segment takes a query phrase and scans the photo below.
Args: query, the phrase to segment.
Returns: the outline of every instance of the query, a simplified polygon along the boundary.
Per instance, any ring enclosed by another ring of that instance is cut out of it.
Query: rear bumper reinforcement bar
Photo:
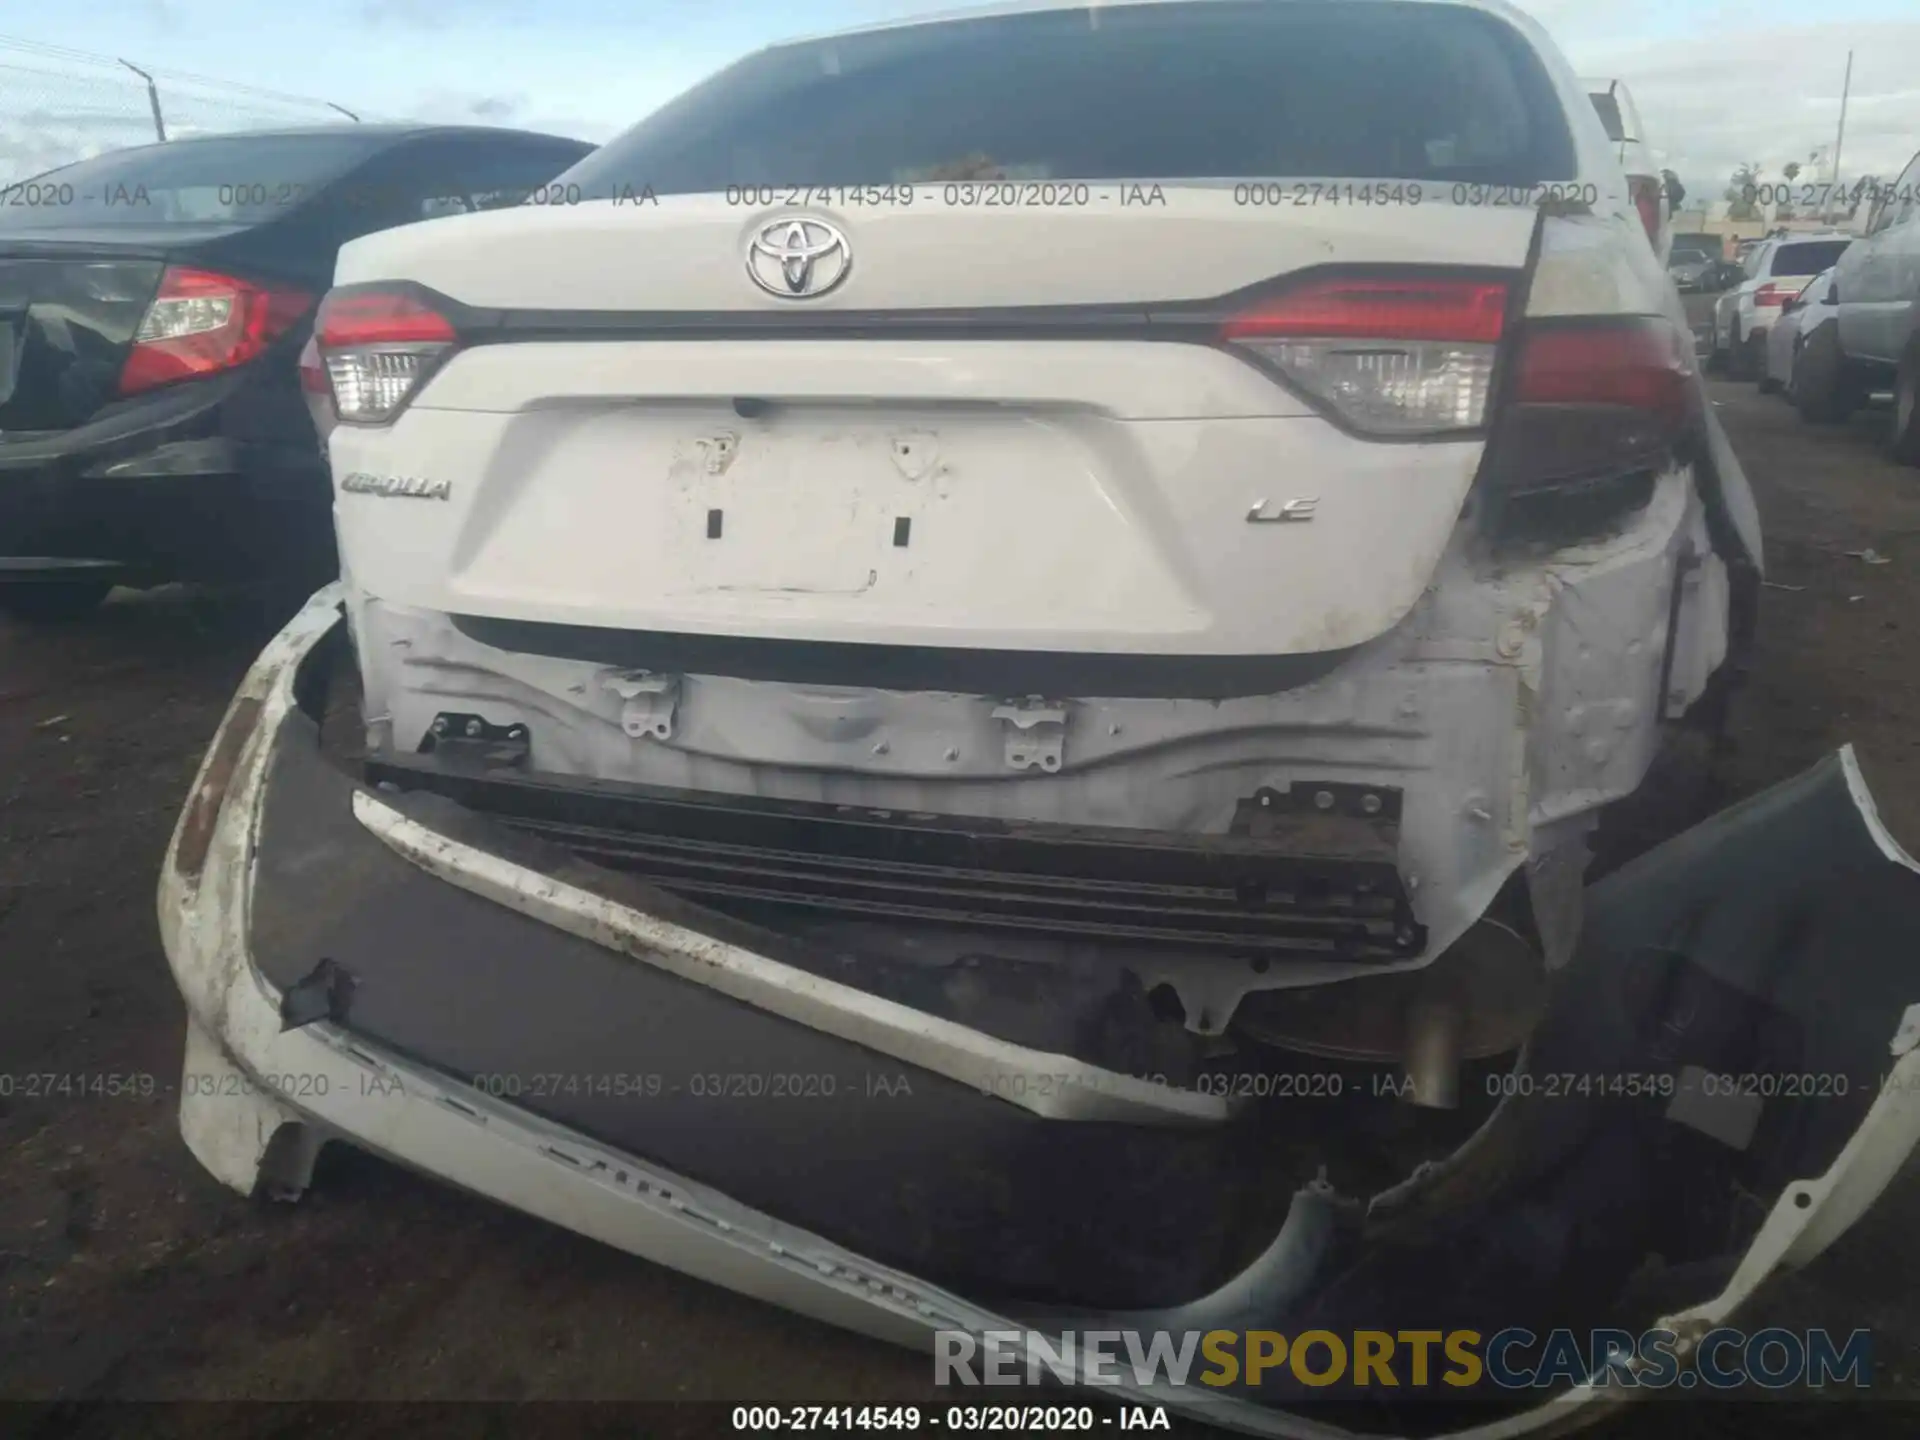
[[[429,753],[370,758],[366,776],[374,784],[437,794],[606,866],[627,870],[689,898],[1130,944],[1147,943],[1238,954],[1292,953],[1350,960],[1400,961],[1421,954],[1427,941],[1396,866],[1400,794],[1391,788],[1327,782],[1259,792],[1243,801],[1231,835],[1211,835],[913,814],[475,768]]]

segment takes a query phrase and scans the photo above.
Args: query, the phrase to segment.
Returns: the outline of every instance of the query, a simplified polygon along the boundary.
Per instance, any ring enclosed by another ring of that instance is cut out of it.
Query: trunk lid
[[[1518,276],[1538,217],[1532,208],[1386,202],[1257,207],[1230,186],[1163,187],[1155,205],[1110,184],[1073,208],[985,207],[927,197],[884,211],[806,210],[844,235],[852,260],[844,281],[816,300],[777,299],[747,274],[752,239],[787,211],[743,211],[720,195],[500,212],[369,236],[342,251],[338,283],[411,281],[470,309],[456,350],[391,427],[342,426],[331,436],[342,535],[357,581],[391,600],[458,614],[625,630],[1091,654],[1253,656],[1341,649],[1377,636],[1412,607],[1444,549],[1481,457],[1483,436],[1469,428],[1410,444],[1363,437],[1249,354],[1218,342],[1218,324],[1270,281],[1381,267]],[[446,502],[395,506],[400,493]]]
[[[694,327],[719,340],[749,315],[797,318],[853,311],[894,332],[949,311],[1012,308],[1043,310],[1079,305],[1150,308],[1217,297],[1321,266],[1415,265],[1519,268],[1525,260],[1537,214],[1523,190],[1501,205],[1480,185],[1465,204],[1450,203],[1455,187],[1430,182],[1305,180],[1208,185],[1124,182],[1000,182],[864,188],[878,198],[869,208],[853,198],[862,188],[780,187],[756,193],[799,197],[798,205],[744,205],[732,194],[648,197],[557,208],[520,207],[404,227],[356,239],[341,249],[335,284],[413,280],[473,307],[502,310],[506,336],[629,332],[652,339]],[[844,281],[827,293],[799,300],[766,294],[748,276],[747,249],[758,232],[791,216],[824,220],[843,233],[854,258]],[[978,336],[991,316],[955,314],[952,333]]]
[[[1483,400],[1491,341],[1355,345],[1342,353],[1224,333],[1225,312],[1266,282],[1413,271],[1491,286],[1525,267],[1543,183],[1563,182],[1598,211],[1625,200],[1617,173],[1571,72],[1520,16],[1453,4],[1213,1],[968,14],[843,33],[757,51],[690,89],[547,185],[544,205],[387,231],[344,248],[335,283],[412,281],[482,313],[389,425],[344,424],[330,436],[347,569],[368,592],[438,612],[610,631],[813,642],[824,675],[832,644],[1106,657],[1236,657],[1339,650],[1382,633],[1417,601],[1446,545],[1480,459],[1480,433],[1466,421],[1378,438],[1379,409]],[[356,405],[426,373],[418,354],[344,360]],[[790,295],[781,276],[800,251],[840,234]]]

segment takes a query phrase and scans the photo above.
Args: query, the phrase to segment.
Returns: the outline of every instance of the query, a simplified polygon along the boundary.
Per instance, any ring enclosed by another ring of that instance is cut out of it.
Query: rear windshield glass
[[[0,231],[79,225],[84,227],[189,224],[250,224],[270,218],[351,169],[383,144],[378,137],[344,131],[338,134],[221,137],[177,141],[117,151],[57,169],[27,181],[0,186]]]
[[[1014,14],[886,29],[760,51],[715,76],[605,146],[559,180],[588,198],[618,198],[624,193],[722,192],[740,186],[872,186],[961,179],[1058,180],[1216,180],[1301,176],[1530,184],[1575,174],[1564,114],[1539,62],[1518,32],[1483,12],[1433,4],[1204,2]]]
[[[1771,268],[1773,274],[1785,276],[1815,275],[1833,266],[1847,247],[1849,242],[1840,240],[1783,244],[1775,252]]]
[[[1617,100],[1610,92],[1593,93],[1590,97],[1610,141],[1621,142],[1627,138],[1624,121]]]

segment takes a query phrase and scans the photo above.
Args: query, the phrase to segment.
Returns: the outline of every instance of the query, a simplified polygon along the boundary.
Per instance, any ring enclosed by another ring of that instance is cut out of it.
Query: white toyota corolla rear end
[[[1007,951],[1061,963],[1076,942],[1105,942],[1199,1034],[1225,1030],[1246,994],[1423,965],[1459,942],[1529,859],[1536,893],[1500,922],[1525,934],[1549,910],[1546,963],[1565,957],[1584,835],[1599,807],[1639,783],[1665,719],[1686,710],[1726,652],[1729,566],[1749,559],[1708,533],[1715,491],[1691,465],[1704,433],[1687,330],[1584,91],[1508,17],[1461,5],[1203,4],[1029,13],[878,30],[762,52],[670,105],[515,211],[388,232],[347,248],[318,330],[340,417],[330,456],[373,754],[423,785],[448,764],[446,738],[523,736],[516,770],[587,789],[613,783],[1005,823],[1108,827],[1175,848],[1247,830],[1249,807],[1321,807],[1357,826],[1321,850],[1396,858],[1382,875],[1248,873],[1265,901],[1103,891],[1098,868],[1076,892],[993,897],[923,875],[825,872],[783,853],[739,871],[744,832],[695,857],[643,835],[620,858],[688,893],[790,910],[792,925],[885,946],[971,950],[984,930]]]
[[[670,1263],[896,1339],[978,1319],[959,1292],[1139,1311],[1225,1285],[1316,1175],[1383,1186],[1497,1119],[1501,1083],[1575,977],[1588,840],[1602,810],[1639,787],[1664,736],[1737,661],[1761,560],[1751,498],[1695,378],[1689,328],[1586,93],[1537,28],[1507,7],[1403,0],[1176,0],[960,16],[766,49],[688,92],[515,209],[406,227],[348,245],[317,325],[343,574],[262,658],[209,758],[162,882],[162,924],[193,1015],[188,1065],[325,1077],[243,1116],[186,1106],[195,1153],[234,1184],[302,1184],[314,1137],[341,1135]],[[1241,1101],[1348,1097],[1382,1127],[1337,1104],[1250,1113]]]

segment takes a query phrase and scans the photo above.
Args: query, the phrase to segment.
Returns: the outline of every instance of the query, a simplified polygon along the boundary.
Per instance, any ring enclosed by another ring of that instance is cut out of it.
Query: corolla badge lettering
[[[365,472],[352,472],[342,478],[341,491],[392,497],[416,498],[446,501],[450,499],[451,482],[444,479],[430,479],[422,477],[377,475]]]

